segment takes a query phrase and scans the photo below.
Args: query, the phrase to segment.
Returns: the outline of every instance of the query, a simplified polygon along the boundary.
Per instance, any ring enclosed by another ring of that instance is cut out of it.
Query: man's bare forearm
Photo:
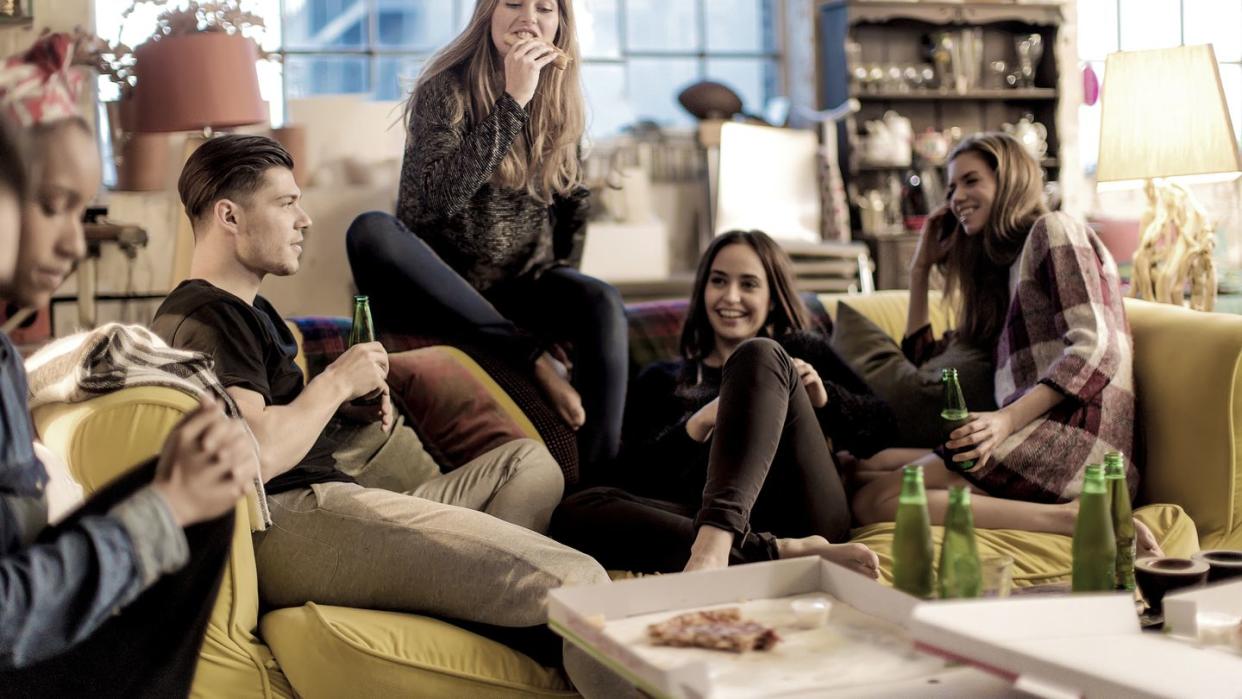
[[[260,464],[262,477],[265,482],[292,469],[306,456],[340,406],[348,396],[344,388],[329,368],[310,382],[293,403],[282,406],[265,406],[257,393],[243,390],[244,397],[237,395],[236,389],[229,389],[238,400],[239,406],[260,447]]]

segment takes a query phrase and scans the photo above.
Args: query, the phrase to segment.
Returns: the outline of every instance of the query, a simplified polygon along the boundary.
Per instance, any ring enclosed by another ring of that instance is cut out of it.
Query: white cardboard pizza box
[[[1042,697],[1242,697],[1242,657],[1223,649],[1205,648],[1156,633],[1142,633],[1131,596],[1123,593],[1020,597],[1003,600],[949,601],[918,605],[911,617],[911,631],[922,649],[976,665],[1011,679],[1017,688]]]
[[[549,625],[557,632],[645,691],[657,697],[718,698],[769,696],[918,696],[991,697],[1015,694],[1008,683],[968,667],[952,667],[941,658],[917,652],[906,628],[917,599],[816,557],[736,566],[720,570],[645,577],[602,585],[562,588],[549,593]],[[746,617],[775,627],[783,639],[773,650],[742,653],[654,646],[646,637],[646,626],[689,610],[738,605]],[[826,626],[806,631],[795,627],[789,599],[812,595],[826,596],[834,603]]]
[[[1196,639],[1200,637],[1200,627],[1204,624],[1206,615],[1236,619],[1242,619],[1242,580],[1221,582],[1204,587],[1181,591],[1167,595],[1163,603],[1164,609],[1165,627],[1171,634]]]

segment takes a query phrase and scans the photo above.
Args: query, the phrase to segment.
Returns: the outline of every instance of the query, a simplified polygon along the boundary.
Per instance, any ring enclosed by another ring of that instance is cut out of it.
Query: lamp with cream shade
[[[1136,297],[1183,305],[1185,285],[1190,282],[1192,308],[1211,311],[1215,304],[1216,274],[1213,258],[1215,223],[1191,193],[1186,185],[1233,180],[1242,175],[1242,167],[1212,45],[1199,45],[1162,49],[1112,53],[1107,58],[1102,95],[1102,115],[1097,176],[1098,190],[1144,186],[1148,205],[1140,221],[1140,243],[1134,257],[1132,293]]]

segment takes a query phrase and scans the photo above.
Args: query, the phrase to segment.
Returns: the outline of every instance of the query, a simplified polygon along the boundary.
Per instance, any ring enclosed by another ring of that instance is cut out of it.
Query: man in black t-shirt
[[[601,582],[608,578],[593,559],[530,530],[545,524],[564,487],[559,469],[541,443],[517,439],[445,475],[426,453],[413,430],[394,414],[385,381],[389,359],[379,343],[356,344],[307,384],[295,363],[296,344],[282,317],[257,291],[266,274],[287,275],[297,272],[303,240],[312,222],[301,208],[290,157],[279,144],[262,136],[223,135],[207,141],[188,160],[179,182],[180,195],[196,235],[190,279],[174,289],[157,313],[152,328],[173,346],[212,354],[217,375],[234,398],[260,444],[261,466],[275,527],[255,535],[259,590],[269,606],[294,606],[309,602],[420,612],[500,626],[537,626],[546,623],[545,592],[560,585]],[[378,392],[383,396],[377,407],[354,407],[349,401]]]

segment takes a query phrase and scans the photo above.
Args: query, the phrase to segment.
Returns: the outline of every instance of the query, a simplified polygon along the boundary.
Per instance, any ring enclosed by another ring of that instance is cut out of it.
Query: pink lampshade
[[[149,41],[136,48],[136,132],[161,132],[199,130],[206,127],[223,128],[267,121],[268,113],[260,94],[256,69],[257,53],[252,41],[242,36],[215,32],[202,32]]]

